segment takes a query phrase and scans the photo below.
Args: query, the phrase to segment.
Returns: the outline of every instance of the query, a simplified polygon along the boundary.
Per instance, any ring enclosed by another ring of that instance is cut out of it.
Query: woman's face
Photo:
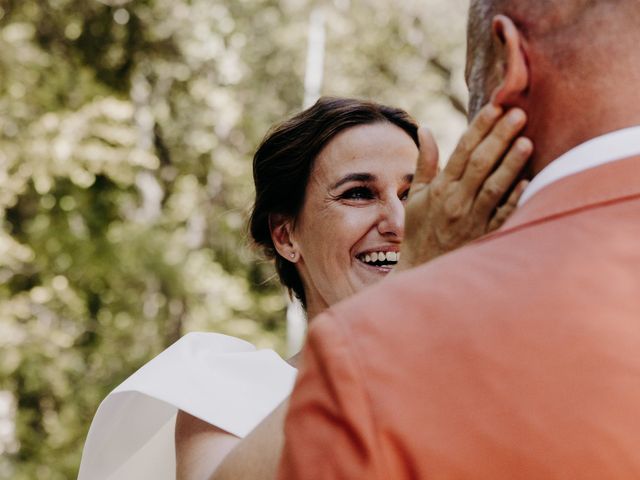
[[[417,161],[418,149],[408,133],[391,123],[382,122],[353,127],[340,133],[324,148],[316,159],[306,190],[304,204],[293,228],[292,237],[299,253],[298,270],[303,280],[309,313],[314,314],[383,278],[396,262],[404,232],[404,207]]]

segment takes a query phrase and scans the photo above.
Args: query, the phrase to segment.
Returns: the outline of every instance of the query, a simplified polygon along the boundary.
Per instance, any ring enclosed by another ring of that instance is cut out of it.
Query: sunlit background
[[[405,108],[436,133],[445,159],[465,124],[466,95],[463,79],[466,0],[136,0],[0,0],[0,365],[0,479],[74,479],[88,425],[101,399],[130,373],[188,331],[201,330],[228,333],[286,354],[286,295],[273,279],[274,271],[249,246],[245,226],[252,198],[251,155],[268,127],[325,94],[369,98]]]

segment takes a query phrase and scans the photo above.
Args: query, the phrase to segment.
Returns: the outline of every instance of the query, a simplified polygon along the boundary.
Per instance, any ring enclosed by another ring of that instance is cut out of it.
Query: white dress
[[[179,409],[238,437],[244,437],[286,398],[293,388],[296,370],[272,350],[257,350],[252,344],[236,338],[214,333],[189,333],[133,374],[103,400],[92,422],[84,448],[78,480],[145,480],[175,480],[175,456],[174,433],[176,415]]]

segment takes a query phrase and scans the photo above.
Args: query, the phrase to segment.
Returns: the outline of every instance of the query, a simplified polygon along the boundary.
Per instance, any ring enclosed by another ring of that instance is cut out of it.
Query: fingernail
[[[533,144],[532,144],[531,140],[526,137],[519,137],[516,142],[516,146],[520,152],[525,153],[529,153],[532,149]]]
[[[508,119],[509,123],[513,125],[517,125],[523,121],[524,119],[524,112],[519,109],[515,109],[510,111],[508,115]]]
[[[489,117],[494,118],[498,117],[501,114],[502,110],[500,107],[492,103],[489,103],[486,110]]]
[[[527,180],[522,180],[518,185],[517,187],[520,193],[524,192],[525,188],[526,189],[530,182]]]

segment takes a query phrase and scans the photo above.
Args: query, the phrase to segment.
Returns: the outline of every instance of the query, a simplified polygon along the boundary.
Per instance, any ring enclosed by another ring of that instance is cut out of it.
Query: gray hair
[[[577,81],[591,73],[598,73],[599,66],[610,58],[612,46],[623,44],[629,49],[640,40],[640,30],[636,26],[640,20],[640,0],[470,0],[467,37],[467,52],[468,58],[466,75],[469,85],[474,87],[471,92],[468,111],[472,117],[487,99],[480,95],[478,85],[484,85],[492,71],[490,67],[495,61],[495,44],[492,35],[492,20],[497,15],[502,14],[511,18],[525,38],[535,42],[548,54],[549,60],[555,64],[559,75],[563,75],[567,81]],[[605,21],[604,28],[599,28]]]

